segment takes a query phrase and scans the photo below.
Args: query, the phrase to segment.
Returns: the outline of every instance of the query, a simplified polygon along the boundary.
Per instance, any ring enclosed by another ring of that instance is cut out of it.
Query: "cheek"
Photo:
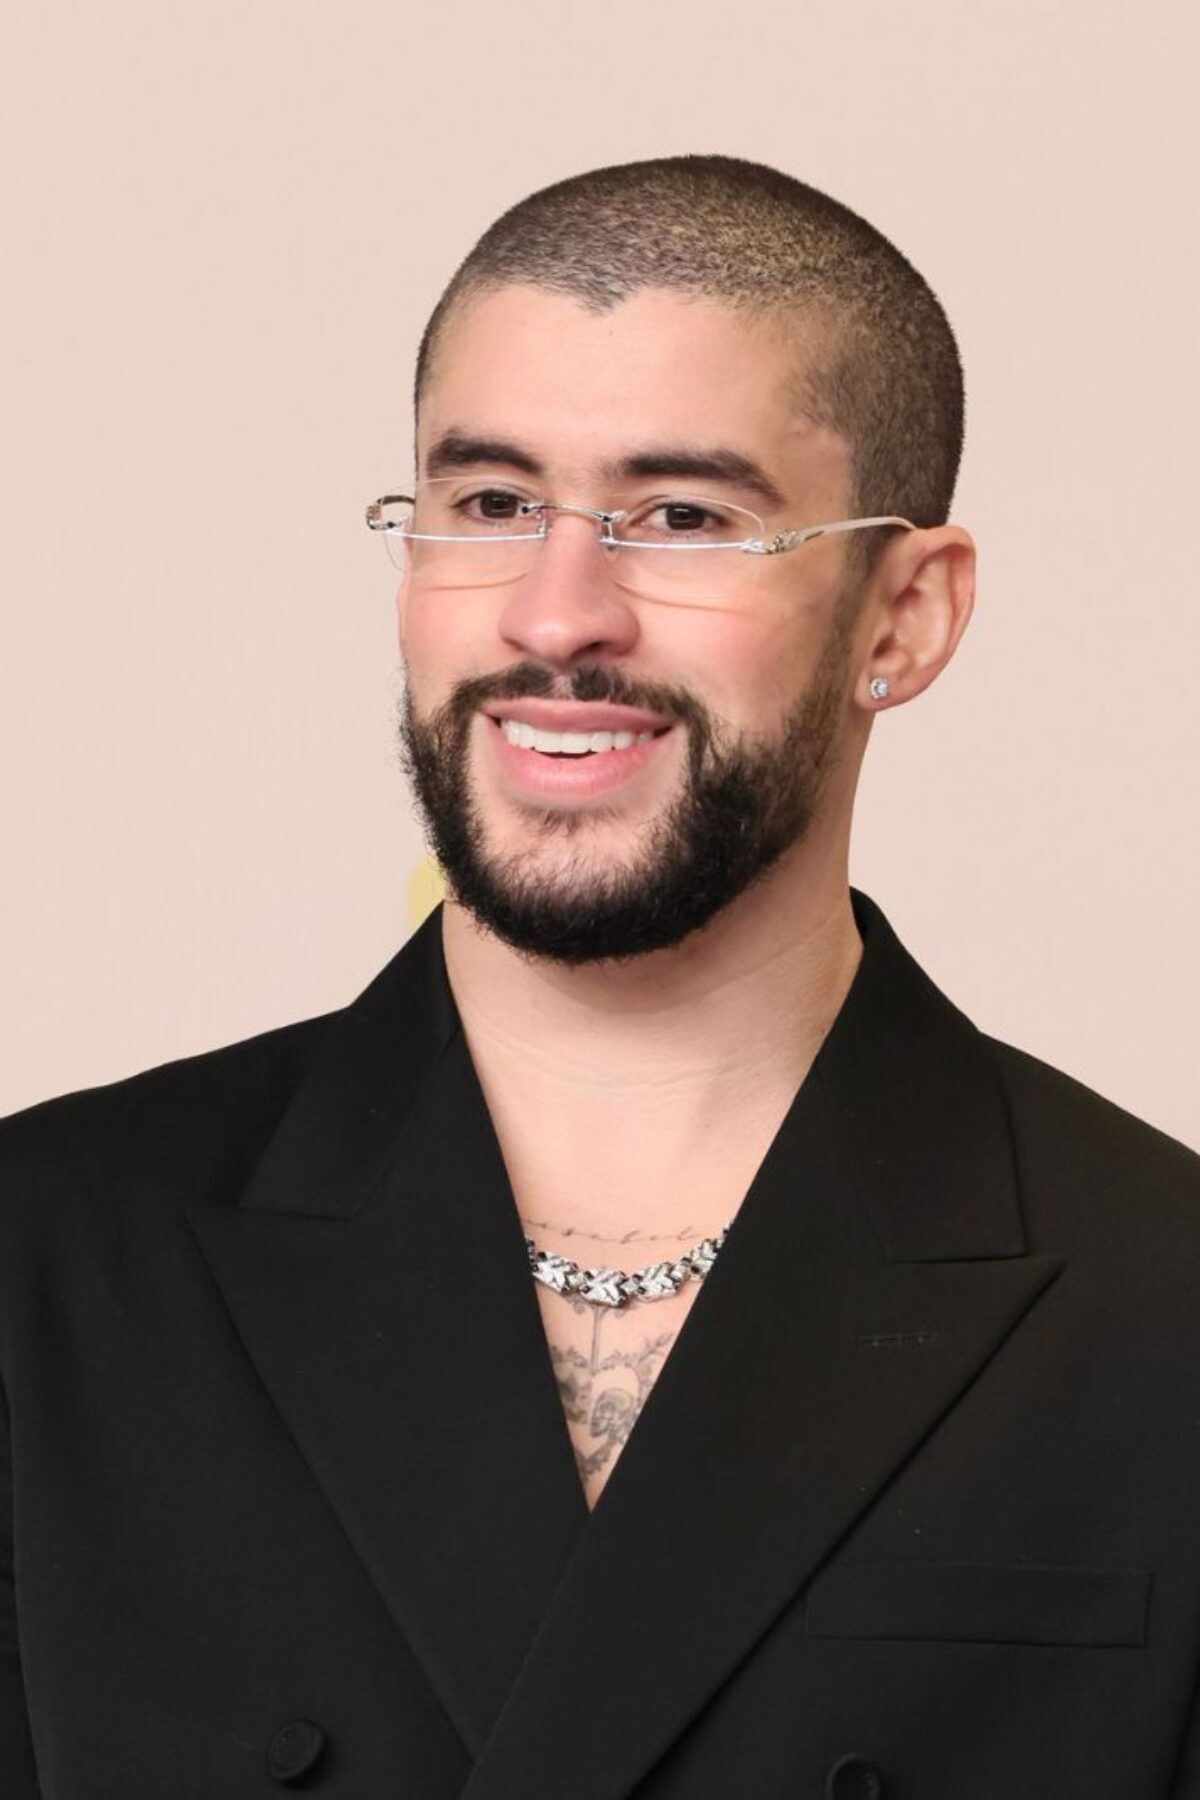
[[[695,614],[674,621],[675,630],[658,634],[652,644],[643,639],[648,674],[658,674],[695,694],[715,714],[740,731],[770,726],[770,722],[793,704],[816,660],[816,631],[806,628],[795,612],[777,611],[767,615]]]
[[[471,606],[450,601],[445,594],[430,596],[402,588],[398,600],[399,646],[411,690],[417,700],[423,704],[442,698],[454,683],[487,667],[480,650],[478,622],[473,625]]]

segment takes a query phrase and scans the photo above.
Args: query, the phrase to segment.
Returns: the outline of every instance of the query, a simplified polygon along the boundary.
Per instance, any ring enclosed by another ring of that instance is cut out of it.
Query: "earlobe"
[[[943,526],[913,533],[897,543],[880,569],[873,613],[876,625],[867,643],[856,694],[857,703],[871,714],[914,698],[932,683],[951,660],[972,613],[975,588],[975,546],[969,534],[958,526]]]

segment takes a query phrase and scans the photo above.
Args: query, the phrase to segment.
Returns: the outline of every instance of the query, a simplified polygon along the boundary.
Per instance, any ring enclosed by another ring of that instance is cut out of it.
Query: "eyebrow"
[[[470,434],[452,427],[434,442],[426,458],[426,473],[431,476],[463,468],[489,464],[515,468],[530,475],[541,476],[544,466],[533,456],[512,441]]]
[[[692,478],[719,482],[751,492],[771,506],[784,507],[785,497],[761,465],[746,455],[729,447],[698,448],[682,445],[665,445],[648,448],[602,464],[599,472],[603,480],[616,481],[651,477]],[[544,464],[528,450],[511,440],[477,435],[452,427],[433,443],[426,459],[426,473],[431,476],[478,465],[500,465],[540,478],[545,474]]]
[[[785,503],[784,495],[763,468],[751,458],[731,448],[694,449],[686,446],[665,446],[637,452],[605,467],[605,474],[622,480],[648,477],[679,477],[721,482],[751,492],[771,505],[782,507]]]

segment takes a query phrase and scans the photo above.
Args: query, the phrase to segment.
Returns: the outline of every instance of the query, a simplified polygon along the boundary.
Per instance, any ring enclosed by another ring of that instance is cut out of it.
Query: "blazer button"
[[[297,1781],[311,1769],[320,1756],[325,1743],[325,1735],[319,1726],[307,1720],[301,1719],[289,1723],[276,1732],[268,1747],[267,1768],[269,1776],[277,1782],[286,1783]]]
[[[829,1771],[826,1790],[827,1800],[885,1800],[885,1784],[883,1774],[875,1764],[854,1754],[839,1760]]]

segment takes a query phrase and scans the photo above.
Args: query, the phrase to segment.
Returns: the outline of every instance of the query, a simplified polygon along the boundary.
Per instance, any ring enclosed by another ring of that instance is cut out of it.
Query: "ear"
[[[854,687],[854,702],[870,714],[912,699],[925,690],[948,664],[970,619],[974,603],[976,558],[973,538],[960,527],[948,525],[906,533],[888,545],[869,582],[863,618],[863,658]],[[891,690],[884,699],[876,699],[869,688],[875,677],[885,677]]]

